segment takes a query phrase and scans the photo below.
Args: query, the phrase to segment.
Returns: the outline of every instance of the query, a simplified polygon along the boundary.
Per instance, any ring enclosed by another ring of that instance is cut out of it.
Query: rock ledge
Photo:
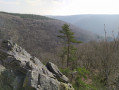
[[[12,77],[13,79],[13,83],[10,83],[10,84],[13,89],[11,90],[74,90],[71,84],[69,84],[69,81],[67,77],[61,73],[57,67],[57,66],[50,62],[47,63],[46,66],[41,63],[40,60],[35,57],[32,56],[19,46],[15,43],[9,40],[5,41],[4,40],[1,44],[0,53],[0,65],[4,66],[5,67],[4,71],[9,71],[9,73],[12,73],[14,77]],[[1,78],[3,70],[1,70],[0,78]]]

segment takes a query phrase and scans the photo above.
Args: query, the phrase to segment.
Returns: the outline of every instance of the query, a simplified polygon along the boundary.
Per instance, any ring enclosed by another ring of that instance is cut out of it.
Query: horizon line
[[[72,14],[68,15],[70,14],[64,15],[56,15],[58,14],[54,15],[48,14],[46,15],[33,13],[27,13],[15,12],[17,13],[13,12],[1,11],[0,12],[1,13],[6,13],[19,14],[28,14],[35,15],[48,16],[72,16],[85,15],[119,15],[119,14],[108,14],[110,13],[106,14],[100,13],[99,14],[95,13],[97,14],[94,13],[90,14],[91,13],[87,14]]]

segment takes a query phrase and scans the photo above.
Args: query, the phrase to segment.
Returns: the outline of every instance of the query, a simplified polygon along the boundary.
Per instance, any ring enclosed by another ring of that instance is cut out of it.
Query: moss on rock
[[[60,90],[74,90],[74,89],[71,84],[68,83],[68,84],[61,82],[60,85]]]

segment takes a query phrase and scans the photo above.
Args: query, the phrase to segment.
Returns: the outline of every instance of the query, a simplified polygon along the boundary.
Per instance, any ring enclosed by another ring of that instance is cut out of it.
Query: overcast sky
[[[27,13],[43,15],[68,15],[85,14],[119,14],[119,0],[0,0],[0,11],[14,12],[17,13]]]

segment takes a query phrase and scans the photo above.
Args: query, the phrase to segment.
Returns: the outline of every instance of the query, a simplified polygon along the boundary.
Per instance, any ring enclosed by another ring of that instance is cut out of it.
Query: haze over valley
[[[119,90],[119,9],[119,0],[0,0],[0,90]]]
[[[86,30],[92,32],[101,36],[104,36],[105,35],[104,28],[104,23],[106,27],[105,27],[107,34],[107,35],[112,37],[112,33],[113,35],[112,31],[114,32],[115,36],[117,36],[119,31],[119,15],[117,14],[113,15],[109,14],[105,15],[107,14],[84,14],[80,15],[73,15],[69,16],[71,15],[65,16],[48,16],[59,20],[60,20],[70,23],[84,30]]]

